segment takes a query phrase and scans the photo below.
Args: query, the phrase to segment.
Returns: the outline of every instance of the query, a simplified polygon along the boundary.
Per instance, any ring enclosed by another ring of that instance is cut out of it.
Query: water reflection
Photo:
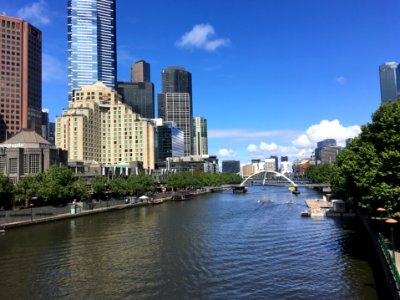
[[[8,274],[0,283],[1,290],[6,292],[7,298],[25,299],[29,298],[108,299],[112,298],[141,299],[246,299],[377,299],[376,287],[364,238],[356,224],[339,220],[300,218],[300,212],[305,209],[304,198],[316,198],[316,192],[305,190],[296,198],[284,188],[263,188],[251,187],[248,194],[242,195],[229,192],[209,194],[188,202],[168,203],[158,206],[144,207],[12,230],[0,238],[0,258],[3,274]],[[262,198],[271,199],[269,203],[259,203]],[[9,289],[14,283],[18,281],[18,289]],[[293,198],[293,204],[286,203]]]

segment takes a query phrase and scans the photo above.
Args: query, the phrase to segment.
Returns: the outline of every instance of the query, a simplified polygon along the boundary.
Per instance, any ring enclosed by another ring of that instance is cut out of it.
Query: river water
[[[0,282],[1,299],[239,299],[379,299],[380,284],[374,278],[371,250],[361,229],[355,222],[328,218],[318,219],[300,217],[300,212],[305,209],[304,199],[319,197],[315,191],[302,189],[300,196],[294,196],[284,187],[250,187],[248,194],[234,194],[230,191],[207,194],[185,202],[169,202],[161,205],[129,209],[12,230],[0,235],[0,268],[2,276]],[[292,199],[295,203],[287,204]]]

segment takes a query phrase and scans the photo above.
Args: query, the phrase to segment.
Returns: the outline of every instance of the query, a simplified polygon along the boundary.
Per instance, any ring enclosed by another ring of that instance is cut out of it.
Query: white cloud
[[[356,137],[361,131],[360,126],[356,125],[345,127],[337,120],[330,121],[328,120],[323,120],[318,124],[311,126],[307,129],[306,134],[309,140],[314,144],[319,141],[326,139],[331,138],[336,140],[338,144],[344,146],[346,139]]]
[[[261,142],[260,145],[260,150],[269,152],[273,152],[277,150],[278,148],[277,144],[273,143],[268,144],[264,142]]]
[[[216,50],[220,47],[229,45],[231,40],[222,38],[216,39],[211,39],[215,34],[214,27],[209,24],[199,24],[194,26],[190,32],[186,32],[176,44],[178,47],[187,48],[196,48],[205,50],[210,52],[214,52]]]
[[[250,144],[249,146],[248,144],[247,151],[250,153],[257,153],[259,152],[258,147],[254,144]]]
[[[67,67],[57,58],[48,54],[43,54],[42,56],[43,64],[42,73],[43,81],[64,80],[66,77],[66,69]]]
[[[297,148],[302,149],[304,149],[309,148],[313,146],[313,143],[311,142],[306,134],[302,134],[296,139],[291,143]]]
[[[39,25],[48,25],[51,21],[49,16],[48,5],[46,1],[44,0],[40,0],[37,2],[35,2],[30,5],[28,5],[18,10],[17,14],[19,18],[26,20],[27,20],[36,26]]]
[[[218,155],[220,157],[232,157],[236,156],[236,152],[234,150],[225,148],[223,148],[219,150]]]
[[[345,85],[347,83],[347,79],[345,77],[341,76],[340,76],[336,78],[336,82],[340,85]]]

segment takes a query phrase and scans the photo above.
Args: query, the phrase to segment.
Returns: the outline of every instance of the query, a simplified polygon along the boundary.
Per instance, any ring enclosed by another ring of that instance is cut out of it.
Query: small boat
[[[311,217],[311,212],[309,210],[305,210],[301,212],[301,216],[304,217]]]
[[[292,194],[297,195],[301,194],[299,193],[301,192],[297,190],[293,190],[292,193]]]
[[[177,201],[183,201],[188,200],[194,198],[195,194],[193,193],[187,193],[183,192],[181,193],[176,193],[172,198],[172,200]]]
[[[163,200],[161,199],[153,199],[149,202],[151,202],[151,204],[159,204],[163,203]]]

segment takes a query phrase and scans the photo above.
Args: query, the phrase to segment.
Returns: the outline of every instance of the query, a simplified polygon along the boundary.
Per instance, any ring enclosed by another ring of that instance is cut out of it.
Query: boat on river
[[[177,201],[183,201],[188,200],[194,198],[195,194],[190,192],[177,192],[179,193],[175,193],[172,197],[172,200]]]

